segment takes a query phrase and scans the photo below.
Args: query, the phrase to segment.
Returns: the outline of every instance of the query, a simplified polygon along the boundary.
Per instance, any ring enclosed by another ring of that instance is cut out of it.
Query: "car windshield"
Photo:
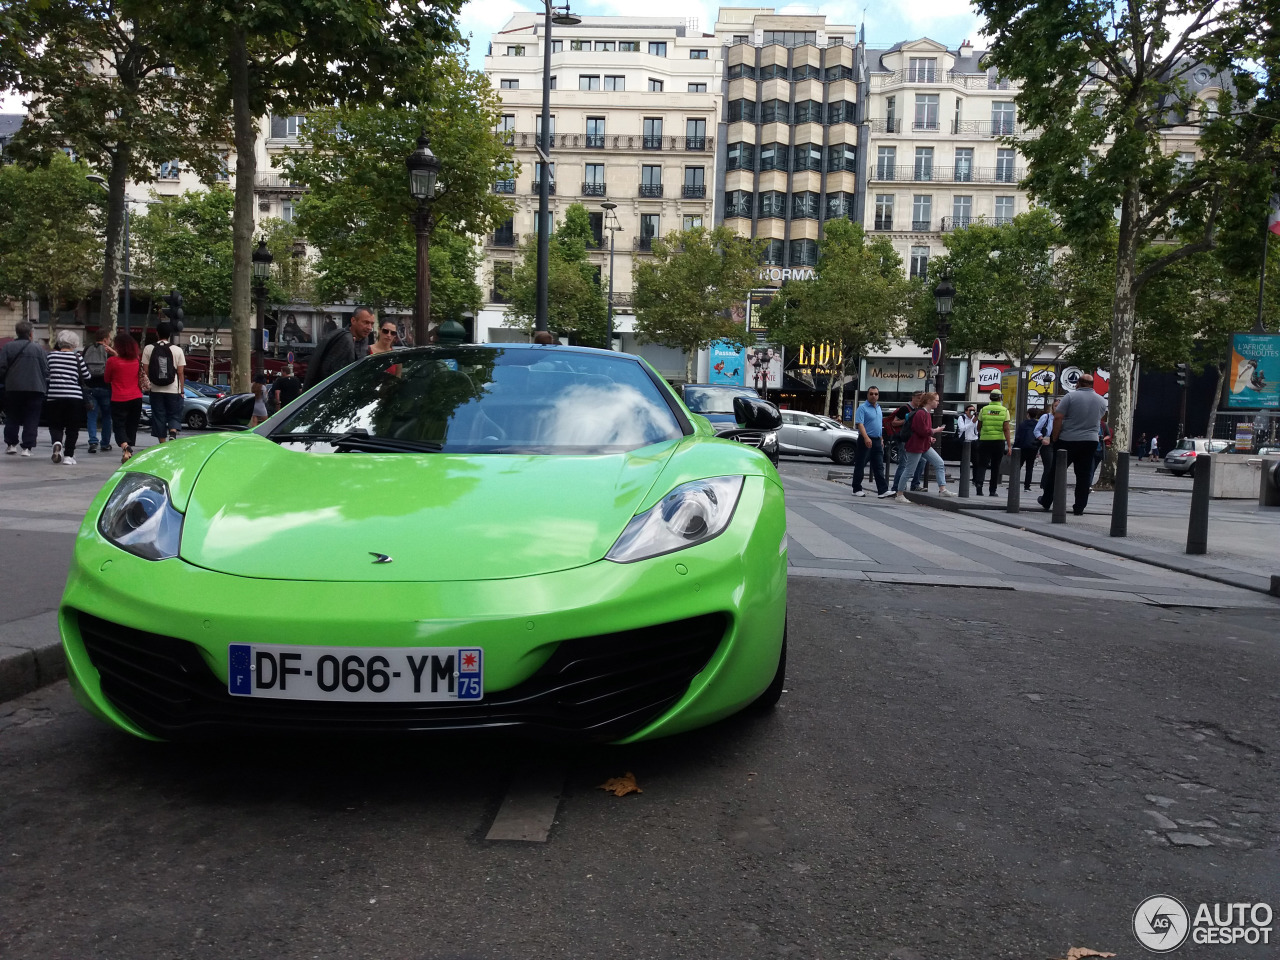
[[[476,453],[585,454],[623,452],[684,436],[685,429],[673,406],[639,361],[631,357],[548,347],[471,347],[412,350],[372,356],[354,365],[295,410],[270,436],[278,442],[332,442],[337,449],[418,450]]]
[[[688,385],[684,388],[683,395],[684,401],[691,411],[702,414],[734,414],[733,401],[734,397],[747,397],[758,398],[757,394],[752,389],[721,386]]]

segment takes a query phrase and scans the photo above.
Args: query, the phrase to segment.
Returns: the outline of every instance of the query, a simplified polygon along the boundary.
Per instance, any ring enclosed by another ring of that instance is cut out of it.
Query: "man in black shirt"
[[[310,361],[305,386],[309,389],[348,365],[368,354],[368,338],[376,323],[376,315],[368,307],[358,307],[352,315],[349,327],[337,329],[326,335],[318,345]]]
[[[300,395],[303,390],[302,382],[296,378],[292,365],[286,367],[284,375],[277,379],[272,387],[272,392],[276,402],[276,410],[281,409]]]

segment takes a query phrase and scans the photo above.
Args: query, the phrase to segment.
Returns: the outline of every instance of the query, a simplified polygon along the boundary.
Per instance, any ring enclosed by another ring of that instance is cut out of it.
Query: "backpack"
[[[106,349],[99,343],[93,343],[83,351],[83,357],[92,379],[100,379],[104,377],[107,358]]]
[[[906,413],[903,419],[903,423],[895,435],[895,439],[904,443],[908,441],[912,436],[911,425],[912,418],[919,409],[914,409],[908,408]]]
[[[171,346],[166,343],[158,343],[153,346],[147,369],[147,377],[152,386],[168,386],[176,381],[176,371]]]

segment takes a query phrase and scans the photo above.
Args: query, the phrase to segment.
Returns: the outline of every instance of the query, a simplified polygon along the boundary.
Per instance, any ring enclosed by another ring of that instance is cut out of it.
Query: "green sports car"
[[[99,491],[80,530],[59,616],[73,690],[89,711],[138,736],[161,739],[253,732],[495,731],[549,738],[626,742],[681,732],[779,698],[785,669],[787,540],[783,489],[775,469],[760,451],[717,436],[644,361],[625,354],[560,346],[498,345],[414,349],[368,357],[326,380],[250,432],[212,434],[155,447],[136,456]],[[776,409],[745,399],[739,411],[746,425],[776,430]]]

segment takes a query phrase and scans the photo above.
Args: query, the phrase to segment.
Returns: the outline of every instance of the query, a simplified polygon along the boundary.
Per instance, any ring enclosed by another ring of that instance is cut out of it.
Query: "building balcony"
[[[685,199],[700,199],[705,198],[706,192],[705,184],[684,184],[682,188],[682,197]]]
[[[606,184],[602,182],[582,182],[581,196],[607,196]]]
[[[929,220],[913,220],[911,227],[912,232],[932,232],[932,222]]]
[[[542,181],[534,180],[531,185],[533,194],[540,195]],[[556,186],[555,181],[550,181],[548,185],[548,191],[549,195],[556,195]]]
[[[519,240],[519,235],[511,231],[503,231],[499,230],[490,235],[489,241],[489,245],[495,247],[510,248],[517,247]]]
[[[491,288],[490,293],[489,303],[510,303],[511,301],[510,296],[496,288]]]
[[[691,151],[705,151],[707,138],[704,136],[700,137],[684,137],[684,149]]]
[[[642,147],[646,150],[662,150],[664,138],[660,135],[646,135],[642,137]]]
[[[949,86],[967,90],[1008,89],[1007,81],[993,81],[986,73],[976,74],[961,73],[956,71],[930,70],[914,70],[909,69],[886,73],[872,73],[869,77],[869,86],[872,91],[888,90],[903,86]],[[996,83],[1005,82],[1005,86],[991,87],[992,82]]]
[[[889,231],[893,230],[893,223],[892,218],[888,218],[876,217],[874,221],[874,229],[878,231]]]
[[[941,232],[949,232],[979,225],[1000,227],[1012,224],[1012,218],[1006,217],[973,216],[969,217],[943,217],[941,223]]]
[[[648,150],[679,151],[713,153],[715,140],[711,137],[695,137],[643,135],[554,134],[550,137],[552,150],[601,150],[622,152]],[[532,151],[536,149],[539,139],[535,133],[530,132],[514,133],[509,134],[509,141],[514,148]]]
[[[494,182],[493,189],[495,193],[502,194],[515,194],[515,179],[508,180],[499,180]]]
[[[641,252],[652,252],[652,247],[654,238],[650,236],[642,236],[633,239],[633,250]]]
[[[291,182],[288,178],[276,173],[256,173],[254,180],[254,192],[262,194],[279,194],[290,195],[303,193],[306,189],[303,185]]]
[[[643,198],[659,198],[663,196],[663,184],[640,184],[639,189],[639,196]]]
[[[584,147],[588,149],[604,149],[605,143],[605,135],[601,134],[588,134],[584,136]]]
[[[1004,166],[991,168],[953,167],[905,165],[877,165],[870,175],[872,181],[976,183],[1000,183],[1017,184],[1023,177],[1023,169]]]
[[[1014,121],[999,120],[985,121],[962,121],[952,121],[951,128],[951,133],[961,135],[966,134],[985,137],[1014,136],[1021,136],[1023,132],[1022,126]]]

